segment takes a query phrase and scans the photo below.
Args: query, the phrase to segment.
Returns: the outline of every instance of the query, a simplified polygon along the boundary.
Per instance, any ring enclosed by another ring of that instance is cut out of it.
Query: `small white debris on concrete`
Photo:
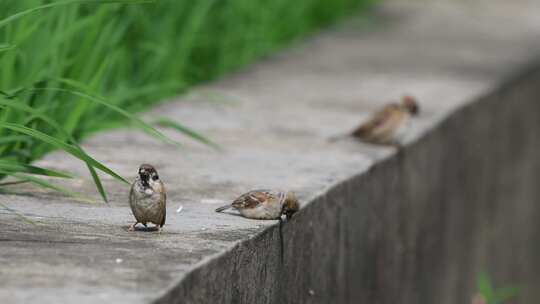
[[[123,261],[124,260],[120,258],[116,258],[115,262],[118,264],[122,263]]]
[[[313,289],[309,289],[308,292],[310,296],[314,296],[315,295],[315,291]]]
[[[201,228],[202,232],[203,231],[207,230],[207,228]]]
[[[180,213],[183,209],[183,207],[181,204],[176,211],[176,213]]]

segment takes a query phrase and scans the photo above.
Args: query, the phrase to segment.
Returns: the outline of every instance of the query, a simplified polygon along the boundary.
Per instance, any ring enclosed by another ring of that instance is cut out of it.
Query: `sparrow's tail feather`
[[[221,212],[226,210],[232,207],[230,204],[228,205],[222,206],[216,209],[215,208],[215,212]]]

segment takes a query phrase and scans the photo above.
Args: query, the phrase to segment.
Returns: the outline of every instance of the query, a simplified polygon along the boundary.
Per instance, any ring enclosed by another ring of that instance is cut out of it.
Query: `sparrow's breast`
[[[259,219],[278,219],[281,215],[281,204],[278,201],[261,204],[253,208],[248,208],[240,209],[239,212],[244,216],[248,218]]]
[[[402,143],[404,139],[407,135],[409,132],[411,128],[411,120],[409,116],[406,116],[400,123],[396,128],[396,129],[393,133],[391,141],[398,143]]]
[[[403,135],[403,132],[406,132],[405,128],[409,119],[408,114],[401,112],[395,112],[391,116],[380,125],[373,130],[371,138],[375,141],[383,143],[390,143],[395,141],[399,139],[399,137]]]
[[[151,189],[145,189],[138,187],[134,187],[130,199],[130,206],[135,216],[138,220],[142,222],[149,221],[156,221],[160,218],[163,213],[163,208],[164,204],[161,203],[162,198],[161,194],[155,191],[147,191]]]
[[[138,195],[136,195],[135,205],[139,208],[144,209],[152,209],[156,207],[158,207],[158,203],[160,198],[160,194],[155,192],[151,192],[153,193],[149,195],[146,193],[138,193]]]

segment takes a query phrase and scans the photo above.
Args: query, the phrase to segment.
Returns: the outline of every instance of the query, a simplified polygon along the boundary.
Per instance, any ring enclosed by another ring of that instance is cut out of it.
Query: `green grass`
[[[477,279],[477,286],[479,295],[481,295],[487,304],[502,304],[514,298],[519,294],[519,290],[516,286],[511,286],[495,288],[491,279],[487,273],[483,272],[478,274]]]
[[[101,130],[124,125],[127,119],[144,131],[164,140],[168,139],[132,114],[166,98],[182,92],[195,84],[210,80],[246,65],[288,43],[334,21],[340,17],[357,11],[374,0],[279,0],[265,1],[243,0],[201,0],[193,1],[171,0],[142,1],[130,0],[103,1],[97,0],[72,0],[56,1],[34,0],[1,0],[0,5],[0,165],[0,178],[8,175],[43,186],[59,188],[35,175],[53,175],[59,173],[25,166],[53,149],[62,149],[85,162],[100,194],[106,199],[104,191],[95,170],[101,170],[122,180],[124,179],[85,152],[77,143],[84,137]],[[158,120],[159,124],[179,131],[194,139],[215,146],[211,141],[178,122]]]

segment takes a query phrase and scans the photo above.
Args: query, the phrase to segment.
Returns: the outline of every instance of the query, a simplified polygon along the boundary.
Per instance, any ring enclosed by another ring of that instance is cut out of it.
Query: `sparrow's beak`
[[[286,214],[286,219],[289,220],[291,219],[294,213],[295,212],[287,211]]]
[[[149,184],[148,185],[149,178],[149,174],[145,172],[140,172],[139,175],[141,180],[143,184],[143,185],[148,186]]]

